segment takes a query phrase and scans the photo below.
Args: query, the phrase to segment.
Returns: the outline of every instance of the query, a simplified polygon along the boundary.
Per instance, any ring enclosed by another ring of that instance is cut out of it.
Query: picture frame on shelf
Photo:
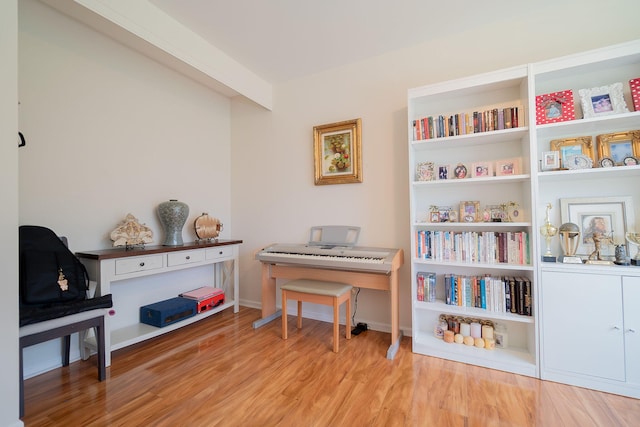
[[[589,118],[615,114],[619,114],[629,112],[623,94],[622,83],[617,82],[610,85],[597,87],[586,89],[581,89],[578,91],[581,101],[581,105],[583,113],[583,118]]]
[[[441,164],[443,165],[438,165],[437,168],[438,173],[437,178],[439,180],[445,180],[450,179],[451,175],[451,165],[445,164]]]
[[[472,178],[486,177],[493,177],[493,166],[492,162],[477,162],[472,164],[471,173]]]
[[[314,151],[315,185],[358,183],[363,181],[362,173],[361,150],[361,118],[317,126],[313,127],[314,135]]]
[[[542,152],[541,161],[541,171],[551,171],[560,169],[560,152],[556,150],[557,151],[550,151]]]
[[[561,212],[561,220],[563,224],[569,222],[576,224],[580,230],[579,244],[576,253],[580,256],[588,256],[594,249],[593,237],[594,232],[599,232],[612,240],[612,244],[619,245],[626,245],[625,235],[635,224],[632,196],[617,196],[613,197],[591,198],[560,198]]]
[[[495,176],[502,176],[517,175],[521,174],[522,158],[516,158],[504,159],[496,161]]]
[[[459,217],[461,222],[478,222],[480,219],[480,205],[479,201],[464,201],[460,203],[460,213]]]
[[[491,205],[487,207],[489,211],[490,221],[491,222],[503,222],[506,216],[503,206],[499,205]]]
[[[571,89],[562,91],[536,96],[536,122],[538,125],[543,124],[554,123],[573,120],[575,119],[575,111],[573,93]]]
[[[611,158],[617,166],[625,165],[625,158],[632,157],[638,158],[640,155],[640,130],[631,130],[633,131],[611,133],[607,134],[598,135],[596,139],[598,150],[598,155],[600,159],[607,158]]]
[[[462,163],[457,163],[453,170],[453,176],[451,176],[455,179],[465,179],[469,177],[470,177],[470,173],[469,169],[466,165]]]
[[[416,165],[416,178],[415,176],[416,181],[432,181],[436,179],[435,172],[435,164],[432,162],[421,162]]]
[[[550,140],[550,149],[553,151],[558,151],[560,154],[560,158],[561,168],[567,168],[567,159],[569,156],[582,154],[587,155],[594,162],[594,153],[593,140],[592,136],[582,136],[570,138]]]
[[[609,157],[600,157],[599,163],[600,167],[605,168],[615,167],[615,163],[613,159]]]
[[[584,154],[577,154],[575,155],[570,155],[566,157],[565,161],[565,165],[566,169],[573,170],[585,169],[589,169],[593,167],[593,160],[588,156]]]

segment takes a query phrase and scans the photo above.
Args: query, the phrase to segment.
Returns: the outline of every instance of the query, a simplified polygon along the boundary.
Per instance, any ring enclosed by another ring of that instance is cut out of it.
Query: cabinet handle
[[[140,262],[139,265],[140,267],[144,267],[145,265],[145,263],[144,262]]]
[[[185,257],[187,261],[188,260],[190,259],[190,256],[187,256]]]
[[[615,325],[611,328],[615,330],[620,330],[621,328],[619,326]]]
[[[635,333],[636,331],[636,330],[632,328],[630,328],[626,330],[628,331],[626,332]]]

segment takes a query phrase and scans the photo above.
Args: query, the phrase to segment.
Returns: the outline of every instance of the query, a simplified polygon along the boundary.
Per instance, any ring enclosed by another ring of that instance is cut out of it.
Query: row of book
[[[473,263],[502,263],[527,265],[531,263],[529,235],[526,231],[506,232],[487,231],[483,232],[469,231],[423,230],[417,230],[415,238],[415,254],[418,259],[431,259],[437,261],[464,262]]]
[[[519,107],[507,107],[505,108],[496,108],[484,111],[469,113],[458,113],[451,115],[430,116],[417,119],[412,121],[414,140],[423,140],[484,132],[514,128],[519,127]]]
[[[416,297],[418,301],[436,302],[436,274],[431,272],[418,272],[416,275],[417,293]]]
[[[479,308],[498,313],[511,313],[528,316],[532,316],[532,303],[533,298],[531,282],[529,278],[512,276],[497,277],[489,276],[467,276],[451,274],[444,274],[445,304],[452,305]]]

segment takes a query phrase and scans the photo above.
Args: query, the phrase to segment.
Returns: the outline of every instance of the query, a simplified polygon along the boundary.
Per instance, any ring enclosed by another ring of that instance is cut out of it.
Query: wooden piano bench
[[[351,309],[351,294],[352,286],[347,284],[326,281],[305,279],[297,279],[287,282],[281,286],[282,296],[282,338],[286,340],[288,336],[287,325],[287,299],[297,300],[298,304],[297,309],[297,327],[299,330],[302,326],[302,302],[305,302],[333,306],[333,351],[337,353],[339,349],[339,308],[342,303],[346,301],[346,338],[351,339],[351,321],[350,317]]]

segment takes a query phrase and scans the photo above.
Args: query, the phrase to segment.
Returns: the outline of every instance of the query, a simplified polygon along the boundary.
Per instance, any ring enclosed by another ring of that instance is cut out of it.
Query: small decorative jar
[[[171,199],[158,205],[157,210],[159,218],[165,232],[165,238],[162,246],[183,246],[182,230],[189,214],[189,209],[188,205],[175,199]]]

